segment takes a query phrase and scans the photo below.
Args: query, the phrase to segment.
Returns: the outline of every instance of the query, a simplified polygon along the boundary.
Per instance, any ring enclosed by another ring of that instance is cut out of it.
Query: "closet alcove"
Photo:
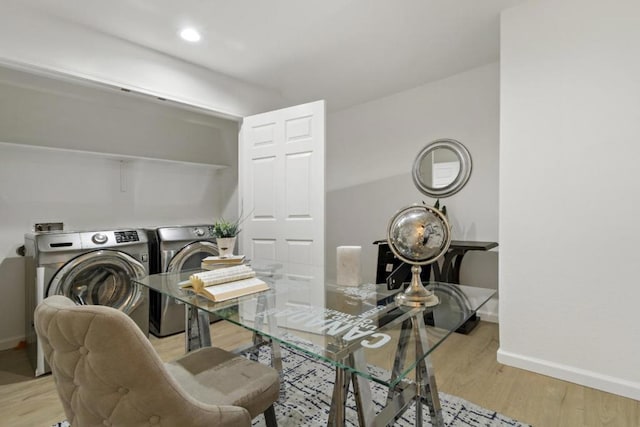
[[[218,117],[212,112],[172,101],[70,76],[35,69],[31,70],[0,65],[0,144],[16,144],[28,147],[78,152],[126,161],[163,161],[204,165],[214,168],[222,168],[235,164],[237,153],[229,147],[237,147],[238,121],[225,117]]]

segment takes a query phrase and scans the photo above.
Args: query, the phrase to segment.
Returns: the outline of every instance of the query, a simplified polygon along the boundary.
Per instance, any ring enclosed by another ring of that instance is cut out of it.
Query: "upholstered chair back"
[[[251,418],[246,409],[237,406],[205,404],[191,397],[168,372],[151,344],[131,319],[116,309],[95,305],[78,306],[64,296],[53,296],[44,300],[37,308],[35,314],[35,327],[53,374],[58,392],[68,420],[73,427],[98,426],[250,426]]]

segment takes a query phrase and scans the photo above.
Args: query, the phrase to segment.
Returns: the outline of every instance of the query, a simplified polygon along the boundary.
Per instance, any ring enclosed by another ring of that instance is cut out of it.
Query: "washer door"
[[[113,307],[129,314],[143,301],[143,289],[131,279],[139,279],[147,275],[146,270],[141,263],[129,255],[122,252],[111,250],[99,250],[80,255],[67,263],[54,275],[49,286],[47,294],[49,296],[58,294],[66,296],[80,305],[101,305]]]
[[[188,244],[178,251],[170,261],[167,267],[167,272],[179,272],[185,270],[196,269],[200,269],[202,259],[208,256],[215,256],[219,255],[217,244],[207,241],[197,241]]]

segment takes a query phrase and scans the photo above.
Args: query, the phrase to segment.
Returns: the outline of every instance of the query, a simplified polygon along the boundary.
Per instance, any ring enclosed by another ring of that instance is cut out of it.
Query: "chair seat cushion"
[[[176,380],[188,393],[201,402],[210,404],[239,406],[245,408],[253,418],[265,411],[272,403],[278,399],[280,382],[278,372],[272,368],[215,347],[206,347],[190,353],[174,361],[165,364],[168,370]]]

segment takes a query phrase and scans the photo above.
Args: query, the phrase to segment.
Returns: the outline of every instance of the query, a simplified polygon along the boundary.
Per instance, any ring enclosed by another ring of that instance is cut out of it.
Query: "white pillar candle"
[[[357,286],[361,284],[360,270],[361,246],[339,246],[337,249],[337,275],[336,282],[338,285],[353,286]]]

